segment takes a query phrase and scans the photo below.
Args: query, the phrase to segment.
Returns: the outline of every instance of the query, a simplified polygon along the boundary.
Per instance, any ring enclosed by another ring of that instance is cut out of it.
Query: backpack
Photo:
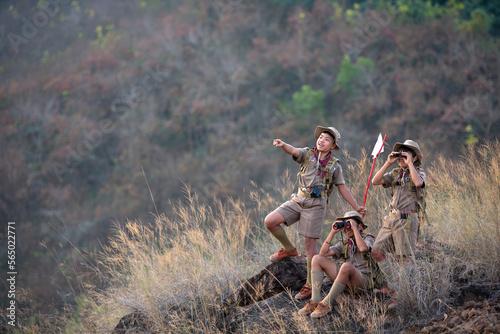
[[[370,274],[373,284],[373,289],[379,289],[387,285],[385,278],[377,263],[371,254],[371,247],[367,252],[361,253],[362,258],[366,261],[368,268],[370,268]],[[349,247],[347,240],[342,240],[342,261],[345,262],[348,256]],[[368,234],[364,234],[363,239],[369,236],[375,239],[374,235]],[[359,252],[359,249],[356,249],[356,252]]]
[[[321,167],[320,170],[322,172],[326,172],[322,180],[323,188],[321,195],[327,197],[327,202],[329,199],[329,197],[334,188],[332,182],[335,169],[334,164],[340,160],[332,155],[325,167]],[[311,161],[314,157],[314,149],[309,149],[306,153],[304,160],[301,164],[300,169],[297,175],[298,177],[302,173],[304,173],[308,165],[313,165],[316,169],[316,162]]]
[[[430,226],[429,218],[427,218],[426,211],[426,203],[425,199],[426,195],[426,188],[421,188],[422,199],[419,199],[417,193],[417,188],[410,176],[410,180],[408,184],[409,189],[414,195],[418,215],[419,223],[419,227],[421,228],[423,224],[424,218]],[[391,182],[392,193],[391,197],[394,193],[394,185],[396,184],[401,168],[396,168],[391,171],[392,183]],[[421,167],[416,167],[417,172],[423,171]]]

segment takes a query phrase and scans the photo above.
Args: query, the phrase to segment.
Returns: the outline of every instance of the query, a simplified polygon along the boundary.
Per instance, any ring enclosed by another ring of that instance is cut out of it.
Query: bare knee
[[[327,261],[331,261],[328,258],[322,255],[318,254],[317,254],[313,256],[312,261],[312,269],[319,271],[322,271],[324,267],[324,263]]]
[[[328,260],[328,258],[320,254],[317,254],[313,256],[312,261],[313,265],[314,263],[318,264],[322,263],[324,260]]]
[[[318,254],[316,243],[317,239],[308,237],[305,237],[304,240],[304,244],[306,252],[306,256],[309,258],[311,258]]]
[[[285,220],[282,216],[282,215],[275,211],[274,211],[269,214],[266,217],[264,221],[266,228],[272,232],[276,231],[279,227],[281,224],[285,222]]]
[[[342,264],[339,270],[339,274],[342,273],[348,274],[354,270],[355,269],[357,269],[351,263],[347,262],[346,262]]]

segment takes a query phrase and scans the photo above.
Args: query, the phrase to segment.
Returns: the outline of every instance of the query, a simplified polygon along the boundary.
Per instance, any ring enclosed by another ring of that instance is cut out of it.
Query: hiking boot
[[[295,295],[295,299],[300,300],[311,297],[312,292],[312,288],[306,285],[305,285],[301,288],[300,292]]]
[[[315,303],[310,300],[309,300],[305,306],[297,312],[301,315],[308,315],[312,313],[316,308],[318,304],[319,303]]]
[[[330,312],[332,311],[332,307],[328,305],[321,302],[319,302],[318,305],[314,311],[314,312],[311,313],[311,317],[314,318],[320,318],[326,315]]]
[[[388,305],[388,309],[392,309],[397,308],[398,304],[398,301],[396,296],[395,295]]]
[[[293,257],[298,255],[298,253],[297,248],[293,249],[295,250],[291,252],[286,251],[284,248],[281,248],[278,252],[270,256],[270,261],[272,262],[276,262],[284,258],[289,257]]]
[[[391,289],[387,286],[382,287],[384,288],[378,289],[377,289],[372,290],[376,293],[381,293],[386,295],[393,296],[395,295],[395,291]]]

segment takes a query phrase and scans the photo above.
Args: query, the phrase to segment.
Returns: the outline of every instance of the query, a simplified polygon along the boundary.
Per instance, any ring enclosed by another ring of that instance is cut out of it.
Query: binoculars
[[[338,230],[344,228],[350,228],[351,226],[350,222],[348,221],[339,221],[341,222],[336,222],[333,224],[333,228],[334,230]]]

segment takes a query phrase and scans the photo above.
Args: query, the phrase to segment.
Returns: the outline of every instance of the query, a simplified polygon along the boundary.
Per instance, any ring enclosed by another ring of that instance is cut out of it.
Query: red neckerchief
[[[357,245],[356,246],[355,236],[352,237],[354,238],[347,238],[347,242],[351,252],[351,254],[355,254],[354,253],[356,249]],[[364,233],[363,231],[360,231],[360,235],[363,239]]]
[[[326,167],[326,166],[332,155],[331,150],[328,154],[327,157],[323,160],[319,160],[317,149],[316,146],[313,151],[314,152],[314,156],[319,163],[323,168]],[[321,169],[318,168],[318,176],[321,174],[322,179],[325,176],[326,172],[326,171],[321,172]]]

